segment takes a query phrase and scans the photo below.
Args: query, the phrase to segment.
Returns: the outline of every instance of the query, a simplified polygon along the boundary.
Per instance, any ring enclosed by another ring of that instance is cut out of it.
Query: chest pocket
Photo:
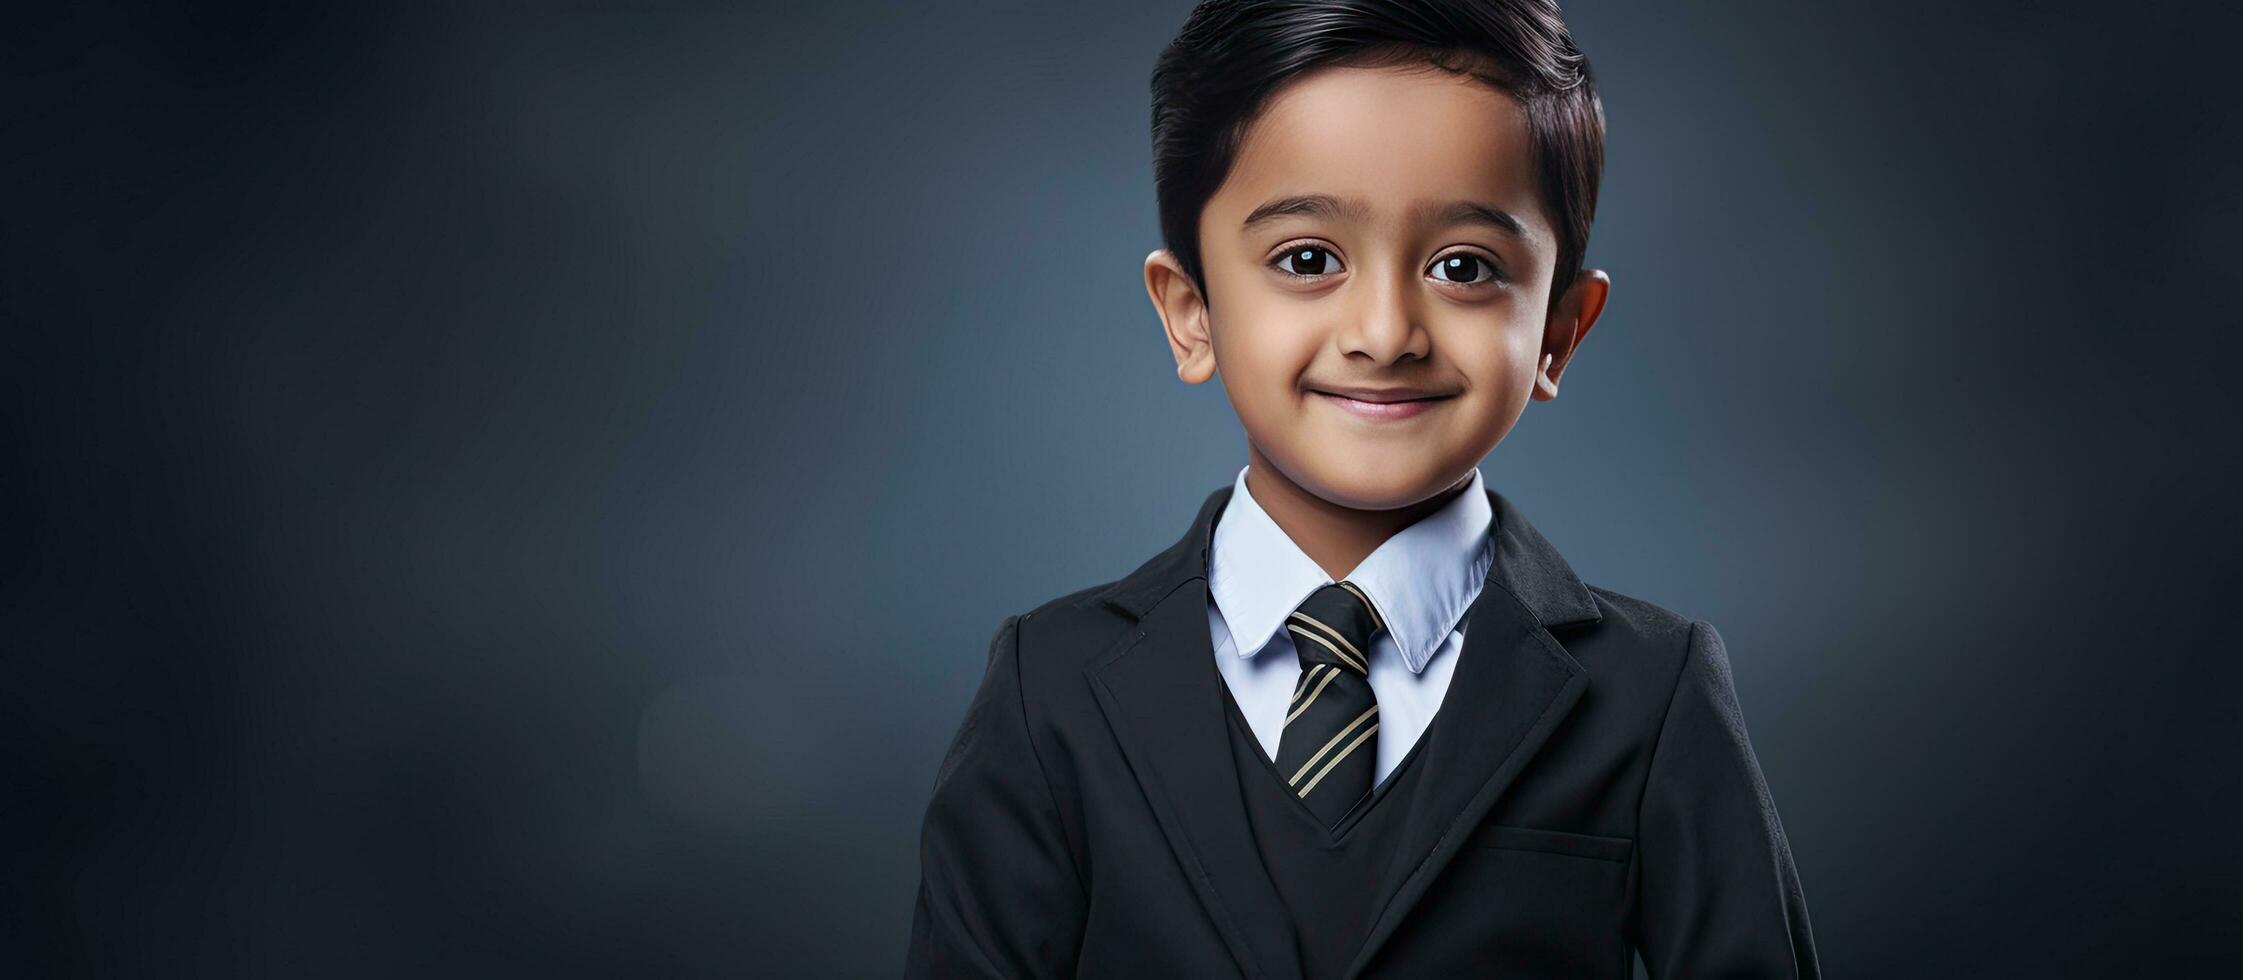
[[[1633,842],[1631,838],[1590,835],[1510,825],[1488,824],[1476,829],[1466,843],[1470,848],[1516,850],[1579,857],[1611,862],[1626,862],[1632,850]]]
[[[1626,861],[1629,852],[1635,849],[1635,841],[1624,836],[1598,836],[1594,834],[1573,834],[1564,830],[1542,830],[1538,828],[1516,828],[1508,823],[1488,823],[1471,833],[1471,838],[1464,842],[1467,848],[1497,848],[1501,850],[1535,850],[1544,854],[1570,854],[1574,857],[1592,857],[1598,861]]]
[[[1388,964],[1396,975],[1498,975],[1583,978],[1626,977],[1614,966],[1628,963],[1624,930],[1627,887],[1634,840],[1503,824],[1483,824],[1472,831],[1450,867],[1412,915],[1412,942]]]

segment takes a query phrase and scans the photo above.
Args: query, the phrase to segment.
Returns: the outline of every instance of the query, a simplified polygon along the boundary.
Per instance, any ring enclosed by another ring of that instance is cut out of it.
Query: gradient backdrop
[[[4,247],[6,487],[0,975],[894,976],[916,889],[918,819],[1002,616],[1122,574],[1169,542],[1244,460],[1243,437],[1219,387],[1178,383],[1138,273],[1157,236],[1149,162],[1147,75],[1187,4],[673,6],[625,10],[463,3],[422,10],[81,8],[8,15]],[[1566,5],[1610,116],[1609,167],[1589,258],[1617,287],[1557,402],[1535,405],[1483,467],[1591,580],[1716,623],[1802,875],[1826,969],[1851,977],[2173,975],[2221,970],[2243,936],[2236,596],[2235,245],[2243,139],[2232,85],[2237,19],[2148,4],[1575,4]]]

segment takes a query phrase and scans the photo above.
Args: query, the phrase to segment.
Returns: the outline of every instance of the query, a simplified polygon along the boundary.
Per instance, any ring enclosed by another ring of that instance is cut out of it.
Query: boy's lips
[[[1450,390],[1410,385],[1363,386],[1318,384],[1309,386],[1310,390],[1320,393],[1341,396],[1363,402],[1382,403],[1449,396],[1457,393]]]
[[[1429,395],[1409,397],[1398,391],[1365,392],[1366,397],[1360,398],[1319,389],[1311,389],[1315,395],[1359,417],[1376,421],[1398,420],[1417,416],[1451,399],[1454,395]]]

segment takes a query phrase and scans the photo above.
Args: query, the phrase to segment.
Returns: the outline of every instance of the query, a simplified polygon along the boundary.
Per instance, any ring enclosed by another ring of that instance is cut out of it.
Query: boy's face
[[[1510,431],[1529,398],[1553,399],[1560,373],[1603,305],[1609,280],[1598,270],[1586,270],[1555,311],[1547,304],[1557,241],[1534,184],[1525,113],[1510,97],[1472,78],[1424,69],[1332,68],[1307,73],[1277,92],[1249,127],[1231,172],[1201,213],[1199,237],[1206,291],[1203,297],[1165,249],[1148,257],[1144,273],[1185,382],[1200,383],[1219,372],[1255,453],[1291,482],[1343,507],[1385,511],[1423,501],[1460,481]],[[1363,400],[1383,401],[1423,394],[1427,400],[1380,405],[1340,397],[1341,389],[1360,389]]]

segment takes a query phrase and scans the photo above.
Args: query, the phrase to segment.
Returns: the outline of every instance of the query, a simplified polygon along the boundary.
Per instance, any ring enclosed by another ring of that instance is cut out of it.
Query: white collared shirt
[[[1387,539],[1344,578],[1364,589],[1387,626],[1372,639],[1367,678],[1380,707],[1374,780],[1382,783],[1414,745],[1439,709],[1465,636],[1458,623],[1480,591],[1494,554],[1488,533],[1493,511],[1476,466],[1469,486],[1441,508]],[[1209,555],[1209,622],[1218,668],[1267,755],[1274,760],[1280,747],[1284,717],[1301,670],[1289,633],[1281,628],[1285,618],[1316,590],[1334,581],[1272,520],[1247,491],[1244,466],[1234,479],[1234,490],[1216,524]]]

